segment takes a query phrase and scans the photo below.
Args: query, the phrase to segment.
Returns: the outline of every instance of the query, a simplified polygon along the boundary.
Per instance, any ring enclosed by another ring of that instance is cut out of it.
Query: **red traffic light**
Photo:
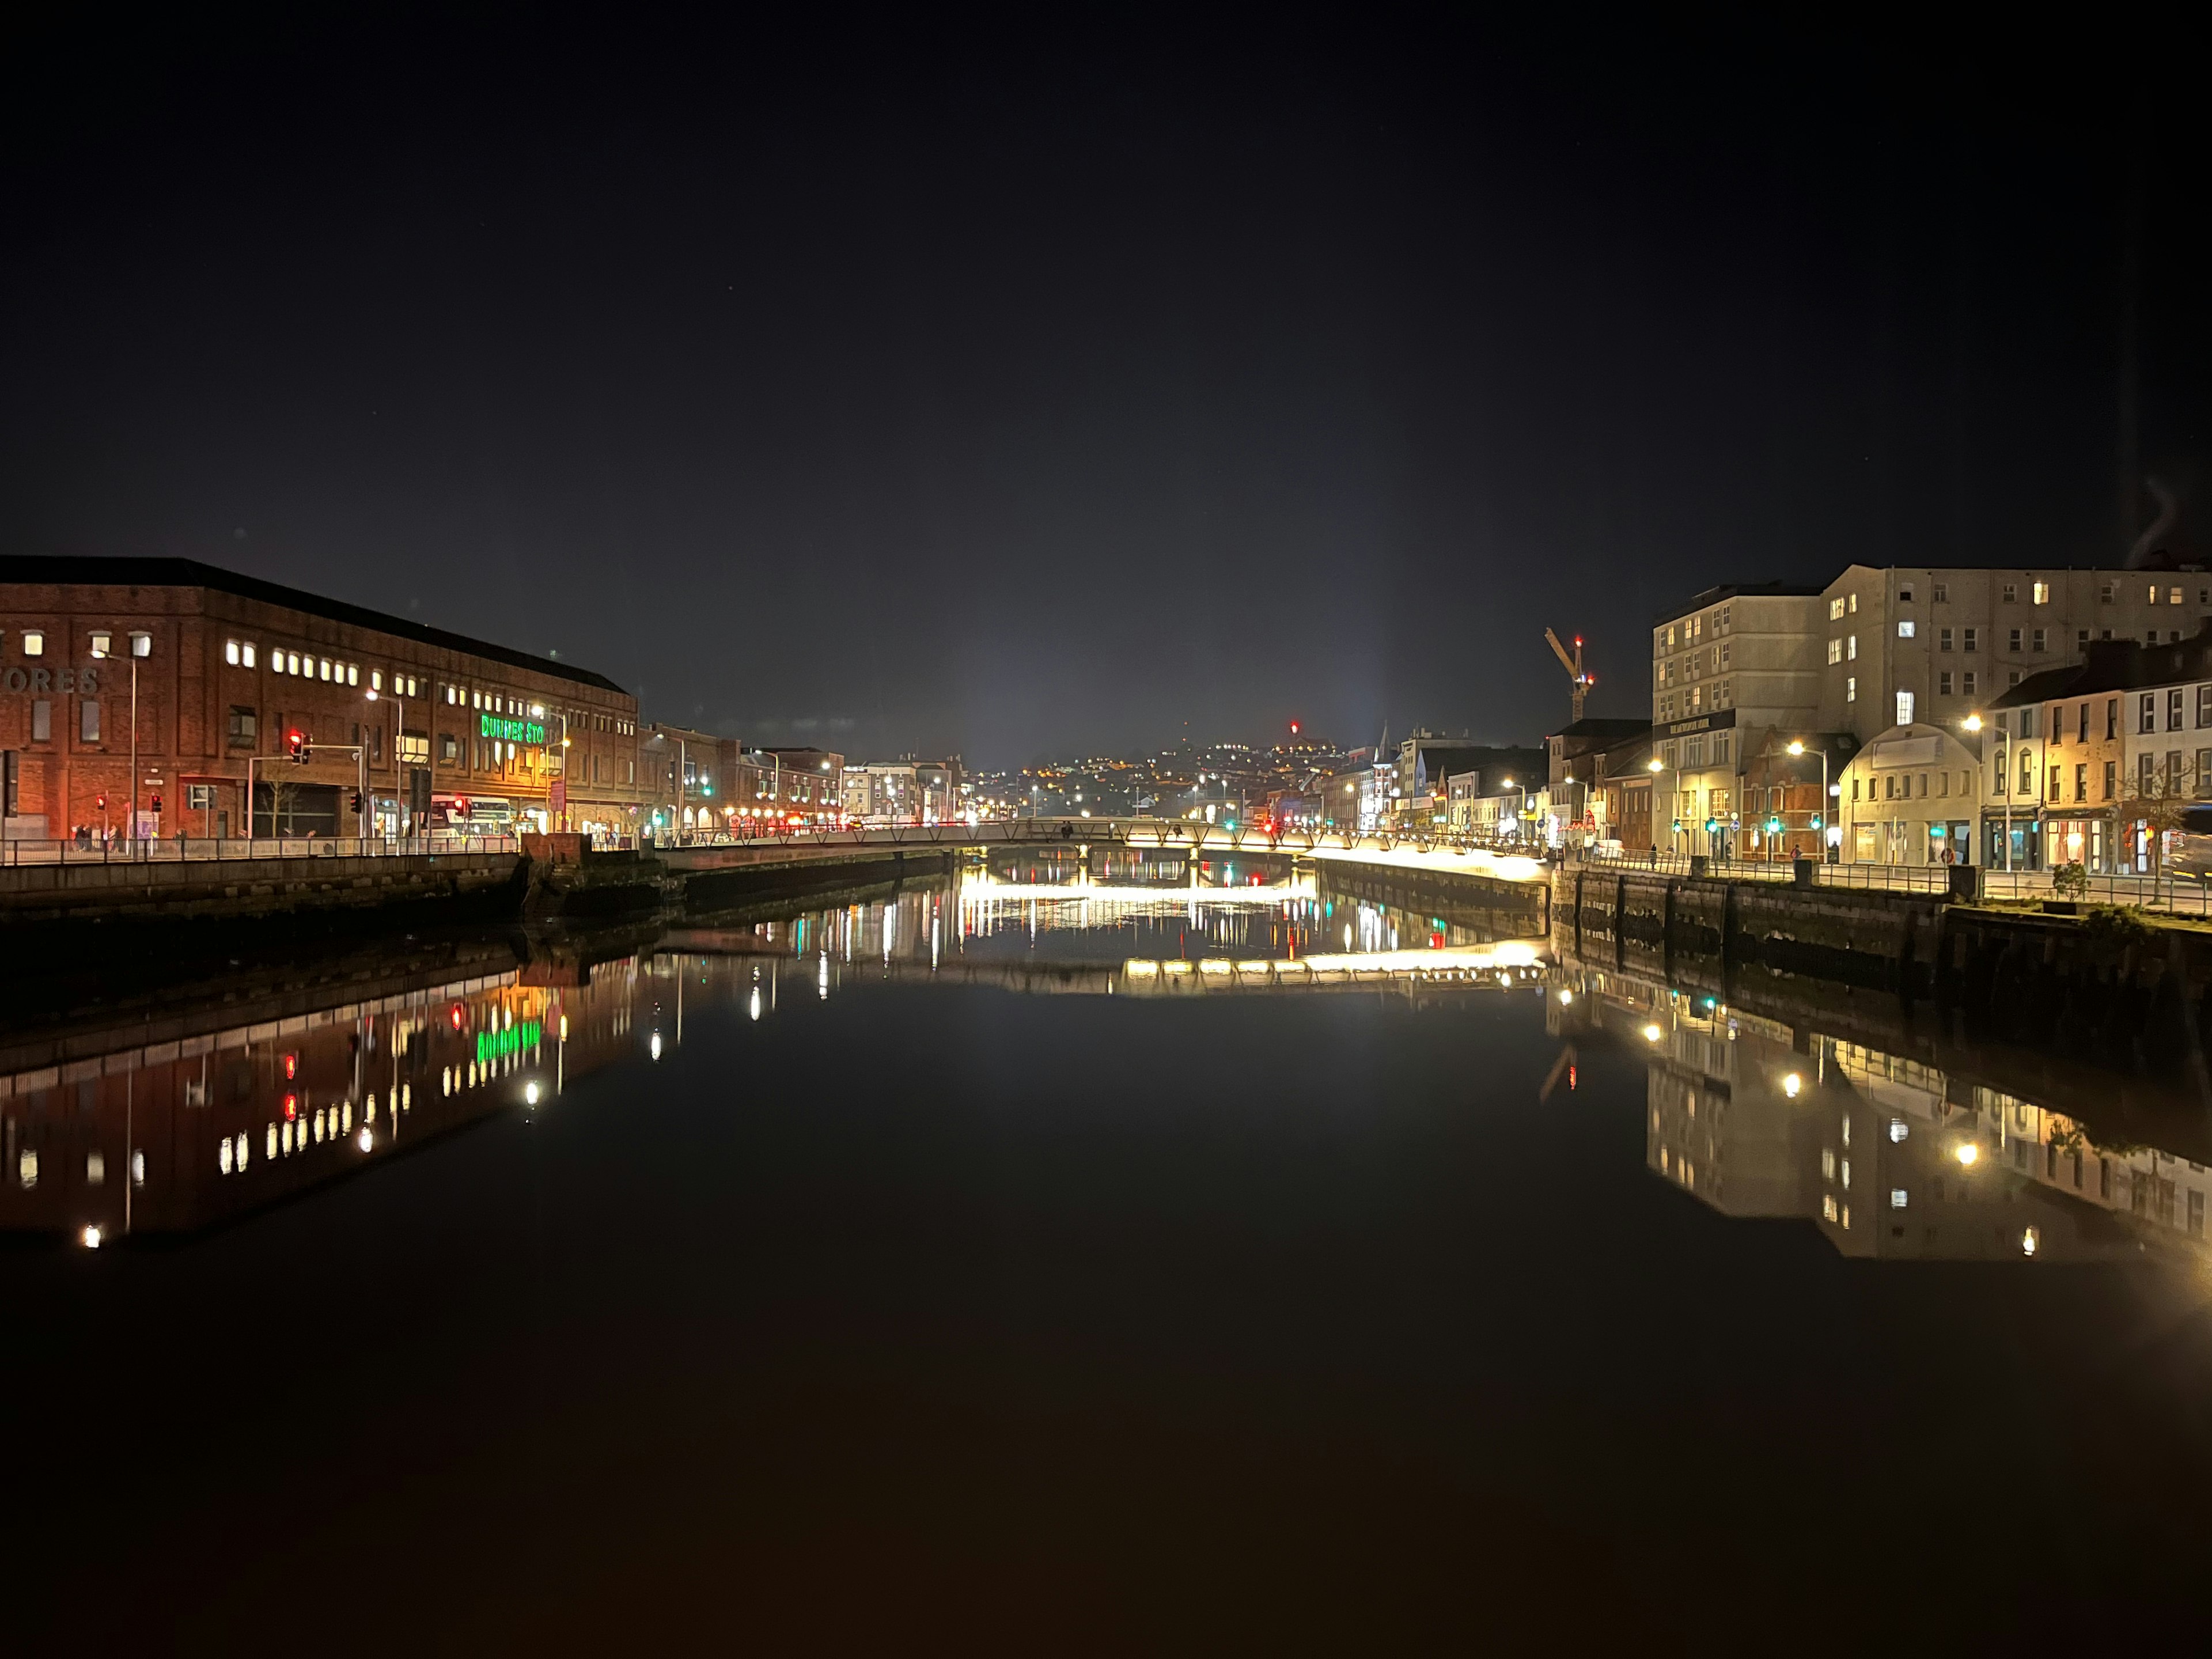
[[[104,793],[96,795],[96,805],[99,810],[104,811],[107,809],[108,802],[107,798]]]
[[[304,733],[301,730],[294,729],[288,732],[287,738],[289,756],[294,760],[304,762],[306,758],[306,740]]]
[[[150,796],[149,811],[157,817],[162,813],[163,808],[162,796],[158,793],[155,793]]]

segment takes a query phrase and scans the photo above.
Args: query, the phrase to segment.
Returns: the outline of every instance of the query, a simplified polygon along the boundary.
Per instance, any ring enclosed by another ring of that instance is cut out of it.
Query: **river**
[[[27,1650],[584,1650],[957,1646],[1056,1652],[1573,1645],[1628,1630],[1652,1648],[2112,1639],[2103,1606],[2156,1604],[2184,1580],[2209,1486],[2205,1113],[2160,1085],[1940,1053],[1911,1033],[1844,1032],[1577,965],[1520,915],[1407,908],[1323,872],[1159,859],[1000,860],[952,882],[603,933],[425,937],[323,959],[260,961],[164,994],[2,1028],[6,1423],[15,1526],[6,1620]]]

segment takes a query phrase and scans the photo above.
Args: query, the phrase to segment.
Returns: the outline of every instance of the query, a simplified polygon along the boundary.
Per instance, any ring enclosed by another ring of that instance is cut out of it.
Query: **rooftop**
[[[1726,585],[1706,589],[1683,604],[1666,610],[1653,619],[1657,625],[1665,623],[1721,602],[1737,598],[1818,598],[1826,591],[1825,586],[1771,581],[1761,583]]]
[[[0,556],[0,583],[202,588],[294,610],[348,625],[371,629],[435,647],[470,654],[626,696],[626,690],[609,678],[548,657],[538,656],[188,559],[167,557],[22,555]]]

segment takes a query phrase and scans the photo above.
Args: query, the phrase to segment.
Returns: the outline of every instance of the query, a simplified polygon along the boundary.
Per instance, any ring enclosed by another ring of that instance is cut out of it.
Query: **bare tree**
[[[2162,878],[2166,837],[2183,829],[2186,810],[2196,801],[2197,769],[2185,754],[2146,769],[2141,768],[2121,779],[2119,822],[2142,823],[2149,839],[2148,848],[2154,896]]]

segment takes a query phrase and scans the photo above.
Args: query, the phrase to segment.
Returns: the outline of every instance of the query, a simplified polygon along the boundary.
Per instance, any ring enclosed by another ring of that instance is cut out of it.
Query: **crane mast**
[[[1589,688],[1595,684],[1595,676],[1585,672],[1582,661],[1583,642],[1581,636],[1575,636],[1571,654],[1551,629],[1547,628],[1544,635],[1547,643],[1571,677],[1571,694],[1573,720],[1578,723],[1583,717],[1584,706]]]

